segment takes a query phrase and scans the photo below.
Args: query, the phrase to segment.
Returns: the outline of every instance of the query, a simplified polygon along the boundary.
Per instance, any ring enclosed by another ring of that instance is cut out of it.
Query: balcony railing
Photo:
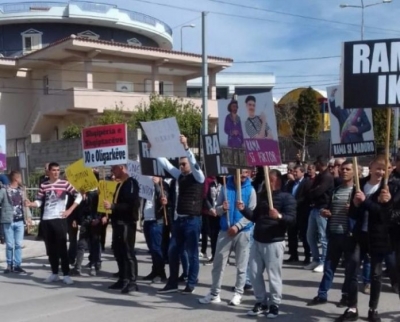
[[[58,2],[54,1],[46,2],[41,2],[36,2],[7,3],[0,4],[0,12],[4,14],[8,14],[39,11],[48,11],[53,8],[57,7],[66,8],[70,5],[75,5],[84,12],[90,12],[100,14],[106,14],[113,9],[118,9],[122,13],[126,13],[132,21],[143,23],[154,27],[159,24],[164,27],[165,32],[172,36],[172,30],[170,26],[163,22],[151,16],[141,13],[124,9],[120,9],[115,5],[85,1]]]

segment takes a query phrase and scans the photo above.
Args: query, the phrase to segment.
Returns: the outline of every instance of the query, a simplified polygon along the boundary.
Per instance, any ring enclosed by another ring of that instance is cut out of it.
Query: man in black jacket
[[[163,256],[162,245],[163,228],[167,223],[166,207],[168,195],[168,184],[159,177],[153,177],[154,189],[152,200],[144,200],[143,209],[143,216],[144,220],[143,231],[148,244],[152,260],[152,269],[149,275],[143,278],[145,280],[152,281],[153,283],[162,281],[166,282],[165,263]],[[163,185],[163,189],[161,191],[161,185]]]
[[[309,264],[311,255],[309,246],[306,237],[309,213],[308,194],[313,182],[304,177],[305,169],[302,165],[296,165],[293,170],[292,173],[294,177],[294,181],[292,181],[288,184],[287,191],[293,195],[297,203],[297,211],[296,222],[288,228],[288,234],[289,252],[290,256],[287,262],[299,262],[298,253],[298,237],[300,232],[303,243],[305,257],[304,264]]]
[[[267,193],[264,188],[258,195],[257,205],[253,212],[242,203],[238,201],[237,206],[243,216],[255,223],[254,232],[254,242],[251,248],[249,264],[250,268],[249,273],[255,296],[257,301],[252,310],[248,312],[248,315],[258,315],[268,311],[268,318],[274,318],[278,316],[279,312],[279,308],[282,298],[282,270],[283,258],[285,250],[285,236],[287,227],[295,222],[296,216],[296,200],[292,195],[281,191],[282,179],[281,173],[277,170],[271,170],[269,174],[272,193],[273,207],[269,207]],[[269,274],[270,301],[270,305],[268,308],[268,297],[263,276],[264,269]]]
[[[116,165],[110,168],[116,179],[120,181],[117,186],[114,195],[113,202],[104,201],[104,209],[112,211],[113,241],[113,248],[119,271],[119,280],[114,284],[109,287],[109,289],[121,290],[121,293],[127,294],[133,291],[139,291],[136,283],[138,272],[138,265],[134,250],[136,237],[137,222],[139,218],[139,209],[140,205],[139,190],[139,186],[137,180],[129,176],[126,165]]]
[[[326,235],[327,219],[320,214],[321,209],[326,209],[327,206],[331,198],[332,192],[334,188],[334,179],[328,168],[328,160],[320,156],[315,163],[316,169],[319,173],[316,177],[309,192],[311,211],[309,216],[307,232],[307,240],[310,247],[313,258],[313,262],[304,268],[319,273],[323,273],[324,264],[327,250],[327,240]],[[321,243],[321,249],[322,253],[319,252],[318,241]]]

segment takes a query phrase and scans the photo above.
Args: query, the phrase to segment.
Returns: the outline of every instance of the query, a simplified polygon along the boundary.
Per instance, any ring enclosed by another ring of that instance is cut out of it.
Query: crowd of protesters
[[[362,168],[358,170],[358,178],[352,161],[348,159],[327,160],[321,157],[311,164],[291,161],[284,176],[276,168],[268,171],[272,203],[270,207],[263,167],[254,172],[245,169],[240,171],[240,176],[206,177],[188,146],[186,138],[182,135],[181,142],[188,155],[181,157],[178,170],[166,158],[159,158],[160,163],[173,179],[153,178],[154,190],[153,200],[140,200],[138,182],[129,176],[126,165],[111,166],[111,174],[118,183],[112,202],[99,200],[98,190],[80,193],[64,178],[60,178],[60,166],[56,163],[46,164],[46,175],[41,180],[39,191],[33,202],[24,197],[20,174],[14,170],[0,190],[1,223],[3,228],[6,246],[7,267],[3,273],[23,273],[21,250],[24,223],[29,224],[30,218],[24,212],[29,208],[39,208],[41,215],[39,235],[44,239],[52,273],[45,281],[49,283],[59,281],[59,268],[60,262],[64,284],[73,284],[72,276],[81,275],[85,250],[89,249],[89,275],[97,275],[101,269],[101,254],[104,249],[105,233],[110,216],[113,234],[112,247],[118,268],[117,281],[108,288],[126,293],[138,291],[138,263],[135,252],[137,222],[143,221],[143,231],[152,261],[151,270],[143,279],[156,283],[166,283],[158,294],[178,292],[179,283],[185,283],[183,294],[193,293],[198,282],[201,257],[206,265],[212,265],[212,281],[209,292],[199,299],[200,304],[219,303],[224,271],[232,252],[235,256],[236,280],[229,305],[240,305],[244,293],[252,290],[255,300],[254,308],[247,313],[253,317],[266,312],[268,318],[276,318],[279,314],[283,289],[282,271],[284,262],[289,265],[302,261],[304,269],[321,274],[321,282],[315,296],[307,305],[313,306],[326,304],[337,267],[341,264],[345,269],[345,278],[338,306],[347,309],[336,321],[356,321],[359,316],[357,302],[359,272],[362,266],[363,292],[370,295],[368,321],[379,321],[378,306],[383,274],[389,275],[393,292],[398,293],[400,273],[400,158],[391,164],[389,181],[385,183],[386,162],[392,162],[379,154],[369,165],[369,172],[364,178]],[[107,213],[97,213],[98,202],[102,203]],[[284,260],[287,238],[289,258]],[[268,276],[268,293],[264,279],[264,271]],[[209,238],[211,247],[210,258],[207,252]],[[355,180],[359,180],[360,190],[356,189]],[[169,265],[169,278],[167,276],[165,265]],[[299,252],[299,240],[302,244],[303,252]]]

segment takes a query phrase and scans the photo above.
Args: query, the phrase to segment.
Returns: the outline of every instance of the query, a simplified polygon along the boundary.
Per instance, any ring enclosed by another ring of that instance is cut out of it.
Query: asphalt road
[[[247,310],[251,309],[255,301],[251,294],[244,296],[242,305],[237,307],[228,306],[227,303],[232,295],[231,288],[235,279],[235,266],[228,266],[225,271],[221,304],[205,305],[198,304],[198,298],[207,293],[211,280],[211,266],[201,266],[199,284],[194,294],[190,295],[173,294],[157,296],[156,292],[162,285],[151,285],[147,282],[139,281],[139,293],[131,295],[122,295],[116,291],[110,291],[106,288],[113,282],[112,273],[116,271],[116,265],[110,252],[105,252],[101,276],[93,277],[86,275],[75,279],[75,284],[67,287],[61,283],[47,285],[42,282],[49,274],[49,268],[46,257],[31,258],[25,261],[24,266],[28,273],[26,276],[12,274],[6,275],[0,273],[0,322],[83,322],[94,321],[98,322],[153,321],[171,322],[188,321],[192,322],[203,321],[233,321],[266,320],[265,315],[255,318],[246,316]],[[340,288],[343,281],[343,271],[340,270],[330,293],[329,303],[319,307],[307,307],[305,303],[315,296],[322,275],[303,270],[301,266],[285,265],[284,272],[284,297],[278,321],[314,322],[331,321],[343,312],[343,309],[337,308],[335,304],[340,298]],[[379,311],[384,321],[400,321],[400,304],[399,297],[391,292],[386,280],[381,297]],[[146,276],[150,269],[150,258],[145,249],[145,245],[140,233],[138,246],[139,276]],[[359,297],[361,320],[365,320],[368,307],[368,297],[361,293]],[[0,263],[0,268],[4,268],[4,263]]]

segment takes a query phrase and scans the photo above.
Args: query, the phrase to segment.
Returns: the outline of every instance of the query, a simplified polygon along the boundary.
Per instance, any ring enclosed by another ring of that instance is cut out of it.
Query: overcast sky
[[[341,55],[341,42],[361,39],[361,9],[353,8],[339,8],[340,4],[345,3],[360,6],[361,0],[220,0],[130,0],[126,1],[110,0],[118,6],[148,14],[162,20],[171,26],[174,32],[174,48],[180,50],[180,26],[192,23],[197,25],[194,29],[184,29],[183,46],[185,51],[201,53],[201,10],[208,11],[207,22],[207,38],[208,54],[232,58],[238,62],[248,61],[296,59],[301,58],[335,56]],[[305,61],[235,64],[227,72],[273,72],[277,78],[274,97],[280,97],[286,92],[298,86],[312,86],[325,90],[326,86],[338,82],[340,58]],[[383,4],[365,9],[365,39],[400,38],[400,26],[398,22],[400,10],[400,0],[394,0],[389,4]],[[374,0],[364,0],[365,4],[372,4],[380,1]],[[305,75],[324,75],[322,76],[309,77]],[[254,7],[245,8],[240,6]]]

